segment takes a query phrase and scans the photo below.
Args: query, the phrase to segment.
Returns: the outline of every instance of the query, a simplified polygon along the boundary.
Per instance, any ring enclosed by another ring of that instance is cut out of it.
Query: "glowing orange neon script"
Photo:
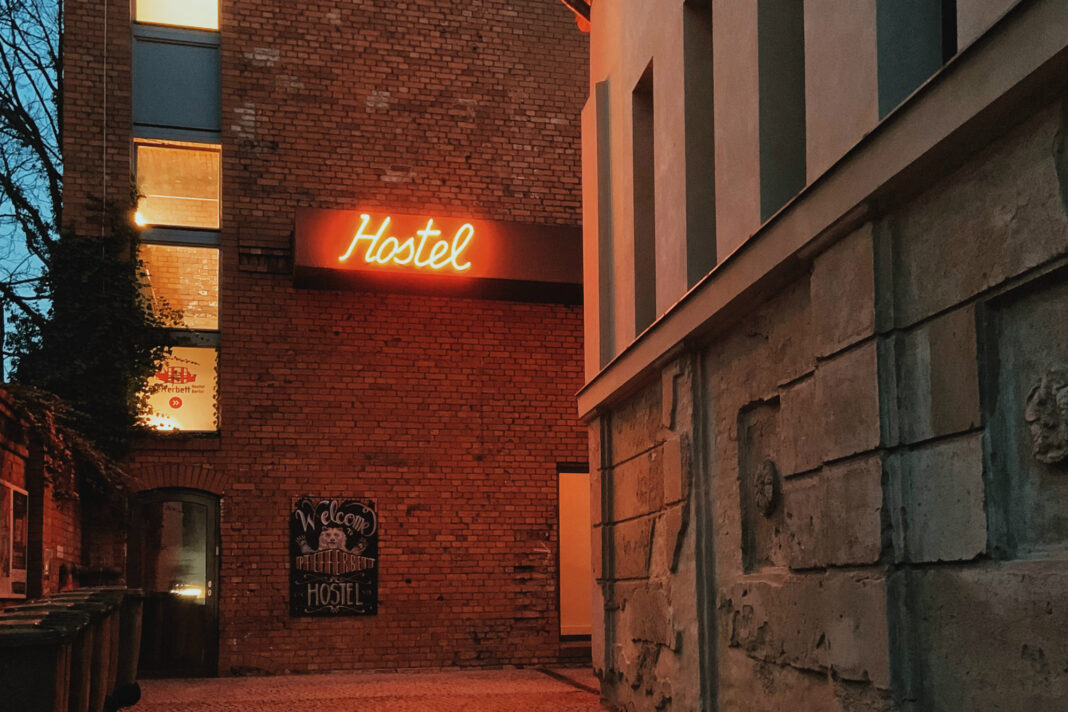
[[[385,217],[376,233],[365,232],[371,217],[367,214],[361,214],[361,223],[345,253],[337,259],[343,263],[352,256],[363,240],[369,242],[362,257],[366,263],[385,265],[390,264],[403,267],[409,265],[422,269],[440,270],[446,267],[461,272],[471,268],[471,262],[461,262],[461,257],[473,238],[475,227],[467,223],[458,228],[451,241],[437,238],[441,235],[441,230],[435,229],[433,219],[429,219],[425,228],[418,230],[415,235],[408,237],[402,241],[386,232],[391,221],[390,217]]]

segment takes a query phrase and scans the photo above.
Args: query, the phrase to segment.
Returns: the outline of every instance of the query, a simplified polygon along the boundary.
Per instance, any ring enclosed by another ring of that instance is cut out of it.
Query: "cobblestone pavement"
[[[271,677],[153,680],[142,681],[142,700],[130,710],[137,712],[286,712],[309,709],[347,712],[604,712],[596,692],[598,683],[589,670],[582,668],[471,670],[383,673],[340,673]]]

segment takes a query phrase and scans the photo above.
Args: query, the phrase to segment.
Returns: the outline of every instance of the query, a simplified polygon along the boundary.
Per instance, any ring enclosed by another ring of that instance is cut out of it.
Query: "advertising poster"
[[[294,501],[290,519],[290,611],[292,616],[333,616],[374,615],[377,611],[377,574],[378,552],[377,521],[374,502],[369,500],[304,496]]]
[[[7,483],[0,483],[0,598],[26,598],[28,528],[28,497],[26,492]]]
[[[217,352],[214,348],[194,347],[172,347],[160,370],[149,379],[150,394],[148,398],[147,411],[141,415],[143,422],[154,429],[166,431],[213,431],[217,429]]]

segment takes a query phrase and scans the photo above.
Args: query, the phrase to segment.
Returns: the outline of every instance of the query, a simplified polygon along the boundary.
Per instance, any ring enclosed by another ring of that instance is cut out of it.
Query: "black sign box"
[[[303,496],[294,502],[290,522],[290,612],[292,616],[374,615],[377,611],[377,576],[378,552],[377,519],[374,502],[369,500]]]

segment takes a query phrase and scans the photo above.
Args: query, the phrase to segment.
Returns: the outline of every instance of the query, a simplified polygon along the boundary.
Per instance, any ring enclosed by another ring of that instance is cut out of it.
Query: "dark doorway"
[[[218,554],[218,497],[197,490],[167,489],[141,493],[134,502],[129,540],[129,578],[131,586],[142,588],[146,594],[140,660],[140,674],[144,677],[175,677],[214,676],[217,671],[218,649],[218,609],[217,586]]]

